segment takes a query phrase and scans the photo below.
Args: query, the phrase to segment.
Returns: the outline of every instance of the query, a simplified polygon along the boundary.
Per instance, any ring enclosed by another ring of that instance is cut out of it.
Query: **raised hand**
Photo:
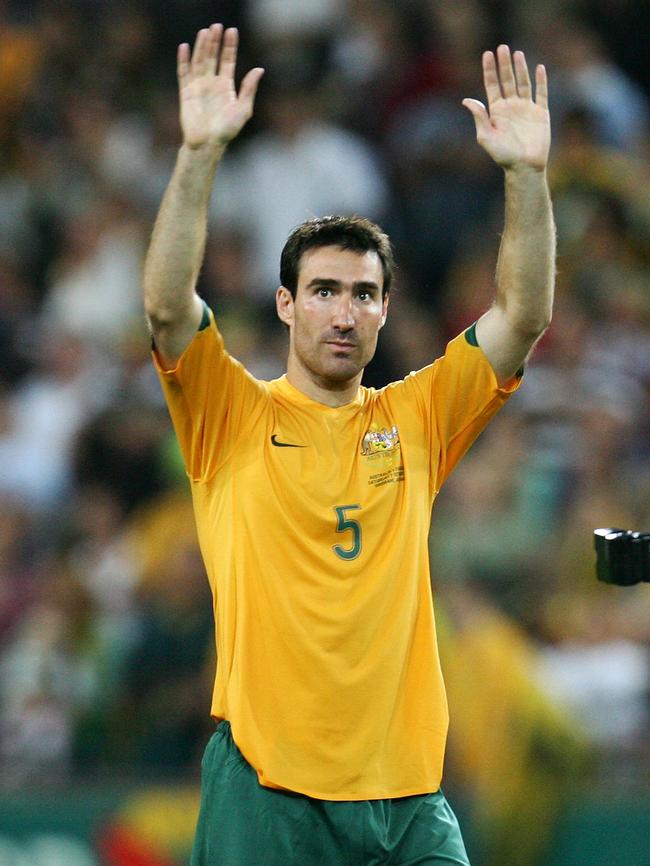
[[[223,147],[236,136],[252,114],[256,91],[264,70],[260,68],[251,69],[243,79],[237,95],[234,82],[238,42],[238,32],[236,28],[224,29],[222,24],[213,24],[210,28],[199,31],[191,54],[187,42],[178,46],[177,69],[179,87],[180,117],[184,143],[191,148],[199,148],[208,145]]]
[[[489,50],[483,54],[483,75],[488,107],[476,99],[464,99],[462,104],[472,113],[476,126],[477,140],[496,163],[506,169],[522,166],[543,170],[547,164],[550,145],[550,121],[548,109],[547,80],[545,66],[538,65],[535,72],[535,92],[534,97],[524,53],[516,50],[512,56],[508,45],[500,45],[495,54]]]

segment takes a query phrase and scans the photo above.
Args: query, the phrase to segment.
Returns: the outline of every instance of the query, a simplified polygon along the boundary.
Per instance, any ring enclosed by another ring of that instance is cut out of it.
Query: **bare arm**
[[[174,171],[157,216],[144,267],[144,299],[146,315],[159,353],[166,364],[174,364],[192,339],[201,319],[202,307],[195,289],[205,250],[208,205],[217,168],[227,145],[239,132],[252,113],[255,95],[263,70],[258,68],[248,71],[237,95],[234,82],[238,37],[235,27],[224,31],[221,24],[199,31],[191,57],[189,45],[181,44],[178,50],[178,70],[180,116],[183,139]]]
[[[546,173],[550,142],[550,123],[547,104],[547,81],[544,66],[537,66],[534,98],[524,54],[518,51],[512,57],[507,46],[501,45],[495,54],[486,51],[483,57],[483,70],[488,106],[468,98],[462,102],[473,114],[479,143],[505,171],[505,225],[499,252],[494,305],[478,320],[476,331],[478,342],[488,358],[501,385],[516,373],[551,320],[555,271],[555,231]]]

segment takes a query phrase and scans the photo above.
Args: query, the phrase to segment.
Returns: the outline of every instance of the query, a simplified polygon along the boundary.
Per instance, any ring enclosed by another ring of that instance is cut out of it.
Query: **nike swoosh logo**
[[[301,448],[306,446],[289,443],[282,442],[278,441],[274,433],[271,437],[271,442],[273,446],[280,447],[290,447]]]

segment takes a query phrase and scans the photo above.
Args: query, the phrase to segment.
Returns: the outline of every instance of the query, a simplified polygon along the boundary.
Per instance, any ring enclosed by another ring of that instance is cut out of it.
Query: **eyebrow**
[[[337,288],[342,287],[342,282],[338,280],[330,278],[322,278],[316,277],[307,284],[306,288],[310,288],[318,286]],[[352,284],[355,290],[363,290],[379,292],[380,290],[378,284],[373,281],[359,281]]]

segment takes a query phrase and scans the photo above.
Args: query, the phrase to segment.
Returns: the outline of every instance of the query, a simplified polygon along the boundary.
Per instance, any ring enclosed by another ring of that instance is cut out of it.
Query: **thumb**
[[[242,80],[239,92],[239,99],[248,104],[248,108],[252,112],[256,94],[259,83],[265,71],[263,68],[254,68],[249,70]]]
[[[489,122],[489,116],[486,108],[484,104],[478,100],[469,98],[467,98],[462,100],[462,105],[468,109],[474,118],[477,132]]]

